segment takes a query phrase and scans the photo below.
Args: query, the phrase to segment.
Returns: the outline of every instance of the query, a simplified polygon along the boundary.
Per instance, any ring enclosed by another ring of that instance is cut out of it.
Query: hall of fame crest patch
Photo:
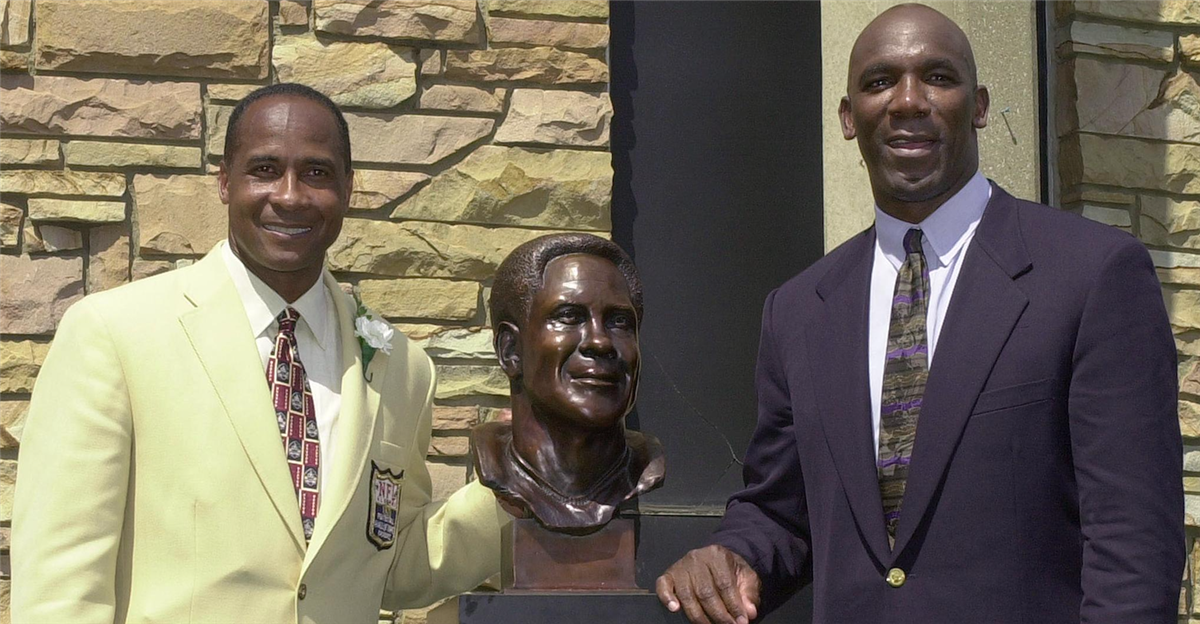
[[[390,548],[395,541],[403,473],[396,474],[389,469],[381,468],[372,460],[371,465],[371,478],[369,492],[369,506],[366,530],[369,541],[380,550]]]

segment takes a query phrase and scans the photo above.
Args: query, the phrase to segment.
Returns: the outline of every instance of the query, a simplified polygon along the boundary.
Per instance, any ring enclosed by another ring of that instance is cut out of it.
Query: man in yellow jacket
[[[377,622],[379,608],[417,607],[471,588],[499,570],[501,512],[489,490],[470,484],[442,503],[430,502],[431,483],[424,461],[430,437],[434,368],[427,355],[384,322],[366,317],[323,267],[325,251],[339,234],[353,184],[348,133],[341,112],[323,95],[299,85],[272,85],[249,95],[231,115],[219,178],[221,200],[229,206],[230,238],[193,266],[85,298],[66,313],[37,381],[21,449],[12,528],[13,622]]]

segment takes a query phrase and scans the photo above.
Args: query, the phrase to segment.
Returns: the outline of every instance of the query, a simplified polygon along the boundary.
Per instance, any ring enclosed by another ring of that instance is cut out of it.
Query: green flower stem
[[[375,347],[370,346],[363,336],[358,336],[362,354],[362,367],[364,377],[369,383],[371,379],[367,373],[367,369],[377,350]],[[352,297],[356,304],[356,316],[371,319],[367,309],[362,301],[359,289],[356,286],[352,291]]]
[[[370,346],[364,339],[360,337],[359,340],[362,351],[362,356],[364,376],[366,375],[366,371],[377,350],[376,348]]]

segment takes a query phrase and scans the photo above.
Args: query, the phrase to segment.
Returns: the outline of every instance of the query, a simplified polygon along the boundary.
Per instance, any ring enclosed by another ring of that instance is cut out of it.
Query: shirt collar
[[[959,251],[981,219],[991,194],[991,185],[978,170],[964,187],[919,224],[912,224],[892,217],[875,205],[876,227],[876,245],[897,270],[904,261],[903,237],[908,230],[915,227],[923,231],[923,243],[927,258],[937,258],[937,266],[947,266]]]
[[[222,255],[246,312],[252,330],[256,336],[263,334],[275,321],[288,305],[286,301],[262,280],[247,269],[244,264],[232,251],[228,242],[222,242]],[[318,278],[311,288],[290,305],[299,313],[301,321],[307,324],[319,347],[324,351],[329,341],[329,313],[332,304],[322,279]]]

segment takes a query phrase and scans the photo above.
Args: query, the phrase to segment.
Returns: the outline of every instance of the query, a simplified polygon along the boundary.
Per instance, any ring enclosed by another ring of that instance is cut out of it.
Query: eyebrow
[[[898,70],[898,64],[886,61],[883,61],[874,63],[863,70],[859,73],[859,78],[861,79],[869,75],[892,72]],[[923,71],[928,71],[934,69],[947,69],[959,71],[955,66],[952,60],[946,57],[936,57],[925,62],[919,67]]]
[[[572,306],[587,307],[588,304],[575,299],[568,299],[565,294],[551,301],[555,310],[565,306]],[[632,312],[636,310],[632,304],[618,303],[607,307],[606,310],[623,310]]]
[[[332,169],[336,169],[336,164],[333,159],[322,157],[310,157],[302,160],[302,164],[307,165],[318,165]]]
[[[959,70],[949,58],[941,57],[932,59],[921,68],[926,71],[933,69],[947,69],[952,70],[957,73]]]
[[[247,157],[247,164],[276,163],[280,160],[278,157],[273,155],[260,154]]]
[[[891,72],[896,66],[895,64],[886,62],[877,62],[867,67],[859,73],[858,78],[861,79],[865,76],[875,74]]]
[[[281,158],[275,155],[269,154],[250,155],[247,159],[247,165],[264,164],[275,164],[280,162]],[[324,157],[308,157],[301,161],[301,165],[315,165],[325,167],[332,169],[336,169],[336,162],[332,159]]]

